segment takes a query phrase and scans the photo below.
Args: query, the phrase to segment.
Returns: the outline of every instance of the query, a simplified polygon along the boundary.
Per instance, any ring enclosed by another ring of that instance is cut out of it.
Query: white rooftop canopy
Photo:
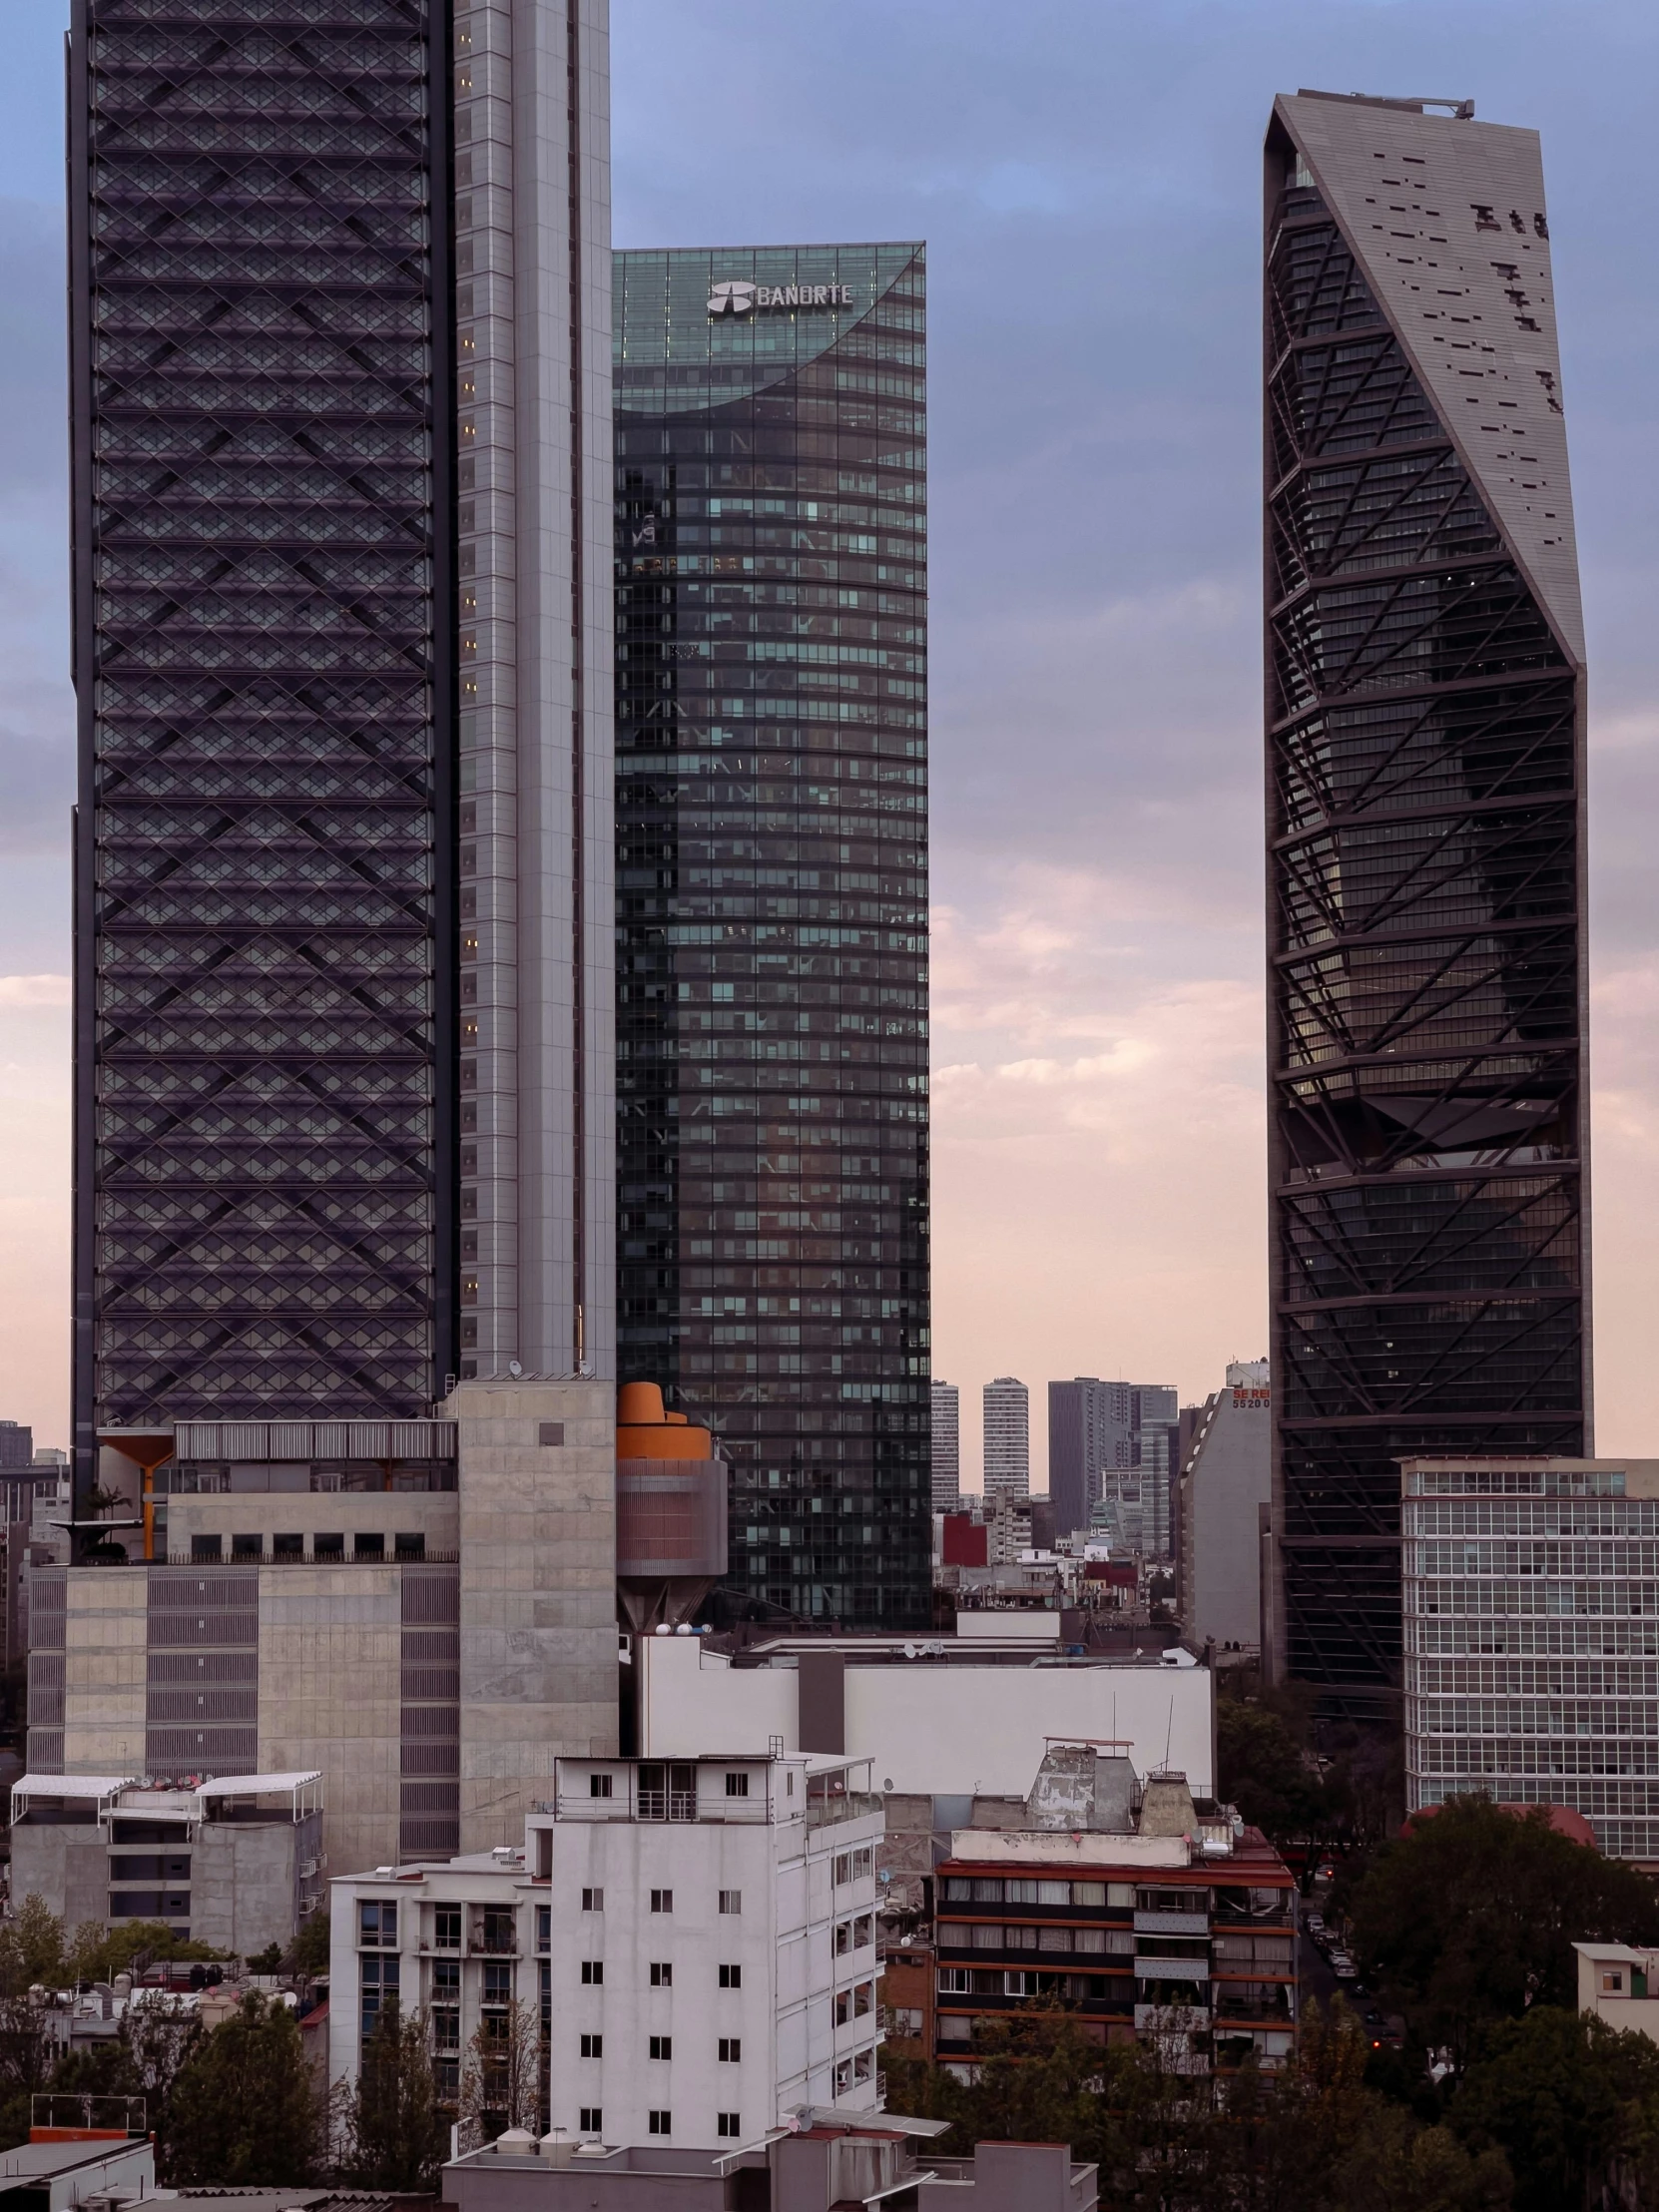
[[[319,1769],[216,1778],[198,1785],[198,1794],[204,1797],[245,1796],[291,1791],[321,1781]]]
[[[130,1776],[112,1777],[48,1774],[25,1774],[14,1781],[11,1787],[14,1794],[82,1800],[100,1800],[131,1786],[138,1778]]]

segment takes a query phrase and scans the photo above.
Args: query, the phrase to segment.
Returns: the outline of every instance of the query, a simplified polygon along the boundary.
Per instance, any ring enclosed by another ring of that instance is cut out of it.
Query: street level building
[[[613,1145],[607,42],[604,1],[479,0],[432,12],[395,0],[316,0],[291,36],[251,0],[201,0],[171,27],[131,0],[75,0],[68,57],[75,679],[79,719],[75,995],[74,1459],[84,1517],[103,1431],[196,1420],[410,1420],[471,1372],[611,1373]]]
[[[1400,1688],[1398,1461],[1425,1455],[1578,1454],[1590,1447],[1584,910],[1584,650],[1549,235],[1537,134],[1473,120],[1472,105],[1309,93],[1276,101],[1266,144],[1266,414],[1271,1265],[1275,1529],[1283,1564],[1281,1668],[1354,1717],[1392,1715]]]
[[[1469,1792],[1511,1805],[1547,1804],[1572,1809],[1588,1820],[1607,1855],[1659,1865],[1659,1461],[1493,1456],[1478,1458],[1406,1458],[1401,1469],[1405,1775],[1408,1812]]]
[[[731,1465],[733,1600],[848,1625],[920,1626],[928,1619],[928,1509],[924,252],[917,244],[620,252],[615,258],[618,929],[621,1376],[664,1384],[673,1403],[714,1425]]]
[[[1128,1759],[1086,1746],[1050,1745],[1018,1826],[959,1830],[937,1872],[935,2057],[965,2074],[976,2028],[1042,1998],[1077,2011],[1085,2032],[1100,2042],[1133,2037],[1154,2043],[1175,2070],[1202,2074],[1253,2059],[1271,2071],[1293,2051],[1297,2029],[1295,1878],[1258,1831],[1247,1828],[1231,1807],[1196,1800],[1185,1777],[1171,1769],[1142,1779]]]

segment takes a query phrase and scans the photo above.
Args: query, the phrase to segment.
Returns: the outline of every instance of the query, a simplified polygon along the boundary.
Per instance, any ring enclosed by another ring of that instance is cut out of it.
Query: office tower
[[[1056,1532],[1063,1535],[1087,1527],[1093,1506],[1101,1496],[1103,1470],[1117,1470],[1133,1464],[1131,1384],[1081,1378],[1048,1383],[1048,1485]]]
[[[929,1619],[925,955],[924,255],[911,244],[619,253],[615,258],[618,663],[620,1353],[622,1376],[667,1383],[686,1410],[710,1418],[733,1465],[731,1592],[741,1602],[849,1623],[919,1627]]]
[[[999,1492],[1023,1497],[1029,1494],[1029,1393],[1026,1385],[1016,1379],[1004,1376],[982,1385],[982,1462],[984,1495],[988,1501]]]
[[[1188,1638],[1259,1650],[1262,1640],[1261,1517],[1271,1503],[1271,1387],[1268,1362],[1229,1363],[1223,1386],[1199,1408],[1191,1446],[1178,1471],[1172,1547],[1177,1569],[1176,1611]]]
[[[0,1470],[26,1469],[32,1462],[34,1448],[32,1427],[9,1419],[0,1421]]]
[[[959,1416],[959,1391],[956,1385],[935,1379],[930,1385],[931,1506],[935,1512],[953,1510],[960,1493]]]
[[[1579,1453],[1588,1447],[1587,1102],[1578,1064],[1584,1025],[1584,659],[1545,202],[1537,136],[1423,103],[1305,93],[1277,101],[1266,145],[1270,1157],[1276,1519],[1284,1589],[1281,1664],[1355,1717],[1395,1711],[1400,1678],[1398,1460],[1423,1453]]]
[[[280,35],[257,0],[200,0],[171,28],[133,0],[76,0],[69,51],[75,658],[80,754],[76,900],[75,1454],[84,1499],[100,1432],[183,1419],[417,1416],[460,1372],[608,1370],[612,1167],[608,268],[604,0],[483,0],[454,10],[453,55],[437,33],[447,14],[394,0],[320,0]]]
[[[1471,1457],[1405,1458],[1400,1465],[1406,1811],[1471,1794],[1520,1807],[1542,1802],[1573,1809],[1589,1819],[1602,1852],[1650,1864],[1659,1856],[1659,1576],[1653,1571],[1659,1522],[1659,1461],[1553,1457],[1491,1452]]]

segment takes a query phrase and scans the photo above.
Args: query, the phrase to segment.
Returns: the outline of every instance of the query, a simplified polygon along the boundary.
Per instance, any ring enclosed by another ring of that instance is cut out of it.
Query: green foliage
[[[309,1976],[324,1973],[328,1970],[330,1950],[330,1927],[328,1910],[325,1903],[302,1920],[286,1954],[285,1964],[288,1971],[296,1975]]]
[[[249,1972],[264,1975],[274,1975],[279,1971],[283,1956],[283,1949],[279,1942],[274,1941],[260,1951],[248,1955],[245,1962]]]
[[[257,1991],[245,1997],[239,2010],[201,2039],[180,2069],[172,2089],[169,2172],[177,2184],[233,2187],[304,2185],[318,2171],[322,2158],[323,2109],[303,2054],[297,2027],[285,2006],[266,2001]]]
[[[1444,2046],[1458,2072],[1476,2055],[1491,2024],[1539,2005],[1572,2006],[1576,1990],[1575,1939],[1659,1940],[1659,1896],[1647,1877],[1557,1833],[1537,1808],[1522,1818],[1476,1797],[1449,1800],[1435,1817],[1414,1824],[1408,1836],[1383,1847],[1354,1891],[1351,1909],[1352,1947],[1362,1968],[1405,2019],[1419,2047]]]
[[[164,1921],[131,1921],[113,1927],[94,1922],[82,1923],[76,1932],[65,1966],[68,1980],[111,1981],[118,1972],[142,1973],[153,1962],[209,1962],[225,1955],[210,1945],[179,1936]]]
[[[1451,2104],[1450,2123],[1467,2141],[1500,2146],[1515,2174],[1514,2212],[1548,2212],[1585,2203],[1612,2177],[1615,2163],[1635,2156],[1659,2106],[1659,2047],[1640,2033],[1615,2031],[1597,2016],[1544,2005],[1492,2029]]]
[[[358,2079],[347,2122],[349,2146],[344,2169],[357,2187],[405,2193],[433,2191],[448,2148],[448,2125],[439,2106],[430,2056],[427,2023],[419,2013],[404,2017],[395,1998],[387,2001],[363,2050]]]
[[[20,1995],[36,1983],[53,1989],[63,1984],[67,1974],[62,1924],[37,1894],[30,1893],[15,1916],[0,1927],[0,1992],[7,1996]]]
[[[1322,1730],[1318,1758],[1314,1754],[1311,1700],[1299,1686],[1264,1688],[1255,1669],[1236,1668],[1217,1677],[1218,1792],[1282,1850],[1304,1855],[1304,1887],[1310,1884],[1320,1859],[1365,1851],[1387,1831],[1389,1805],[1398,1793],[1397,1748],[1382,1731],[1328,1725]]]

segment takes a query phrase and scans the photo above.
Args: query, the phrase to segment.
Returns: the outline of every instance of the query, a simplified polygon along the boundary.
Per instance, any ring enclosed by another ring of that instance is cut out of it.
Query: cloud
[[[33,975],[0,975],[0,1008],[21,1007],[58,1007],[70,1005],[72,997],[72,977],[60,974],[37,974]]]

